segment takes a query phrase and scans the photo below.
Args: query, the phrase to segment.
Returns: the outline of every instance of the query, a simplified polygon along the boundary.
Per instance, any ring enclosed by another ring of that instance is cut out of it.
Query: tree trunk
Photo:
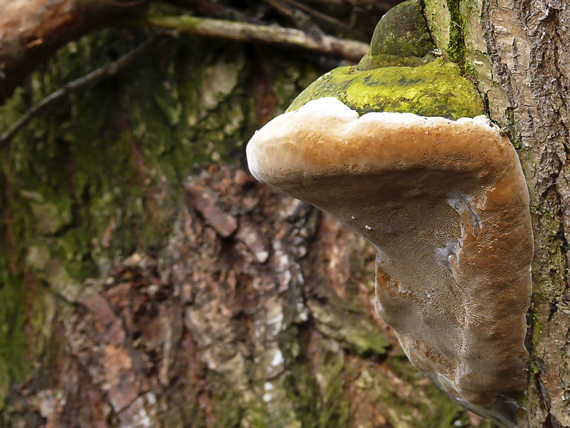
[[[457,406],[408,363],[393,334],[374,313],[374,250],[364,241],[313,208],[254,182],[245,165],[244,148],[253,131],[284,110],[298,93],[324,71],[313,58],[264,46],[179,35],[160,40],[135,64],[46,108],[0,149],[0,389],[1,426],[12,427],[430,427],[491,427],[488,423]],[[514,5],[481,1],[426,0],[426,15],[438,47],[474,81],[487,102],[491,118],[501,125],[517,148],[529,183],[534,219],[535,247],[533,304],[529,318],[530,382],[523,406],[529,410],[518,422],[521,427],[570,427],[569,293],[566,278],[570,185],[567,164],[570,37],[566,27],[570,12],[566,3],[526,1]],[[111,62],[148,38],[144,30],[106,29],[70,43],[31,76],[0,109],[0,135],[38,101],[67,83]],[[327,2],[305,2],[329,14]]]

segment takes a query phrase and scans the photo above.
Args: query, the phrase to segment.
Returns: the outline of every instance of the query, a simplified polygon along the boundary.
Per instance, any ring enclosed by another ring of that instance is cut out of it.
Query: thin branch
[[[375,5],[384,13],[385,13],[394,6],[402,2],[402,0],[389,0],[385,1],[374,1]],[[323,4],[331,6],[338,6],[343,2],[339,0],[310,0],[311,3]],[[367,1],[351,1],[353,7],[365,7],[367,3],[371,3],[370,1],[366,2]]]
[[[84,76],[65,84],[63,87],[52,93],[43,99],[31,108],[3,134],[0,137],[0,150],[11,141],[11,140],[30,120],[36,116],[47,107],[73,92],[99,81],[106,77],[112,76],[129,64],[163,36],[161,35],[156,35],[147,40],[112,63],[106,65]]]
[[[306,5],[298,2],[294,0],[283,0],[288,4],[301,10],[307,14],[310,15],[316,19],[334,26],[336,28],[342,30],[346,32],[359,34],[361,37],[364,33],[355,28],[353,28],[335,18],[323,13],[313,9]]]
[[[341,57],[353,61],[357,61],[368,52],[369,45],[365,43],[328,36],[314,36],[299,30],[293,29],[229,21],[188,16],[168,16],[164,17],[148,17],[149,24],[158,28],[169,29],[206,37],[215,37],[244,42],[255,42],[302,48],[308,50]]]
[[[297,28],[308,33],[312,33],[319,36],[324,35],[324,32],[314,23],[310,17],[301,10],[293,5],[288,4],[282,0],[263,0],[268,4],[284,16],[294,23]]]
[[[221,4],[217,2],[213,2],[206,0],[164,0],[165,2],[176,6],[180,8],[198,13],[198,15],[206,16],[210,18],[224,19],[247,22],[248,18],[245,13],[243,13],[225,4]]]

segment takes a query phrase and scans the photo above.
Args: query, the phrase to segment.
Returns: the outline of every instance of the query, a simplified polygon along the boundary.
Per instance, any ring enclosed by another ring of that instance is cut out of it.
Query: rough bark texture
[[[454,60],[462,64],[466,74],[471,76],[487,101],[491,119],[500,124],[518,149],[530,190],[535,239],[535,260],[533,266],[533,302],[529,316],[529,334],[527,344],[531,352],[529,386],[522,405],[530,411],[518,421],[521,427],[570,427],[570,315],[568,279],[568,234],[570,230],[570,187],[568,159],[570,119],[568,107],[570,76],[570,5],[564,1],[502,1],[472,0],[464,1],[428,0],[427,15],[439,47]]]

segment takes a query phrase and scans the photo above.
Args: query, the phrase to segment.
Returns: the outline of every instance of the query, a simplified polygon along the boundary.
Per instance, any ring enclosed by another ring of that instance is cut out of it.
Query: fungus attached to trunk
[[[346,67],[329,72],[300,95],[288,112],[276,118],[255,134],[247,148],[249,167],[254,177],[329,213],[377,248],[376,303],[378,314],[394,329],[411,362],[458,402],[509,427],[509,417],[496,411],[497,401],[507,402],[503,395],[523,389],[526,383],[525,317],[530,301],[531,285],[530,266],[533,250],[528,191],[516,151],[505,136],[482,115],[483,107],[472,84],[460,75],[457,65],[430,57],[424,48],[422,59],[415,55],[414,66],[395,67],[393,54],[387,67],[367,56],[359,67]],[[418,9],[419,1],[407,2],[407,9]],[[381,22],[376,32],[390,26]]]

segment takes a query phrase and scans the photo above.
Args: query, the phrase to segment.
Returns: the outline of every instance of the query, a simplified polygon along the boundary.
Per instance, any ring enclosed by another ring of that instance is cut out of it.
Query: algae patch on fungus
[[[441,59],[437,59],[425,65],[416,67],[386,67],[359,72],[356,67],[342,67],[325,74],[311,85],[295,99],[288,111],[296,110],[312,100],[328,97],[334,97],[361,115],[370,112],[391,112],[412,113],[423,116],[434,117],[438,116],[454,120],[464,117],[473,117],[484,114],[484,107],[480,97],[471,82],[462,76],[459,66]]]

